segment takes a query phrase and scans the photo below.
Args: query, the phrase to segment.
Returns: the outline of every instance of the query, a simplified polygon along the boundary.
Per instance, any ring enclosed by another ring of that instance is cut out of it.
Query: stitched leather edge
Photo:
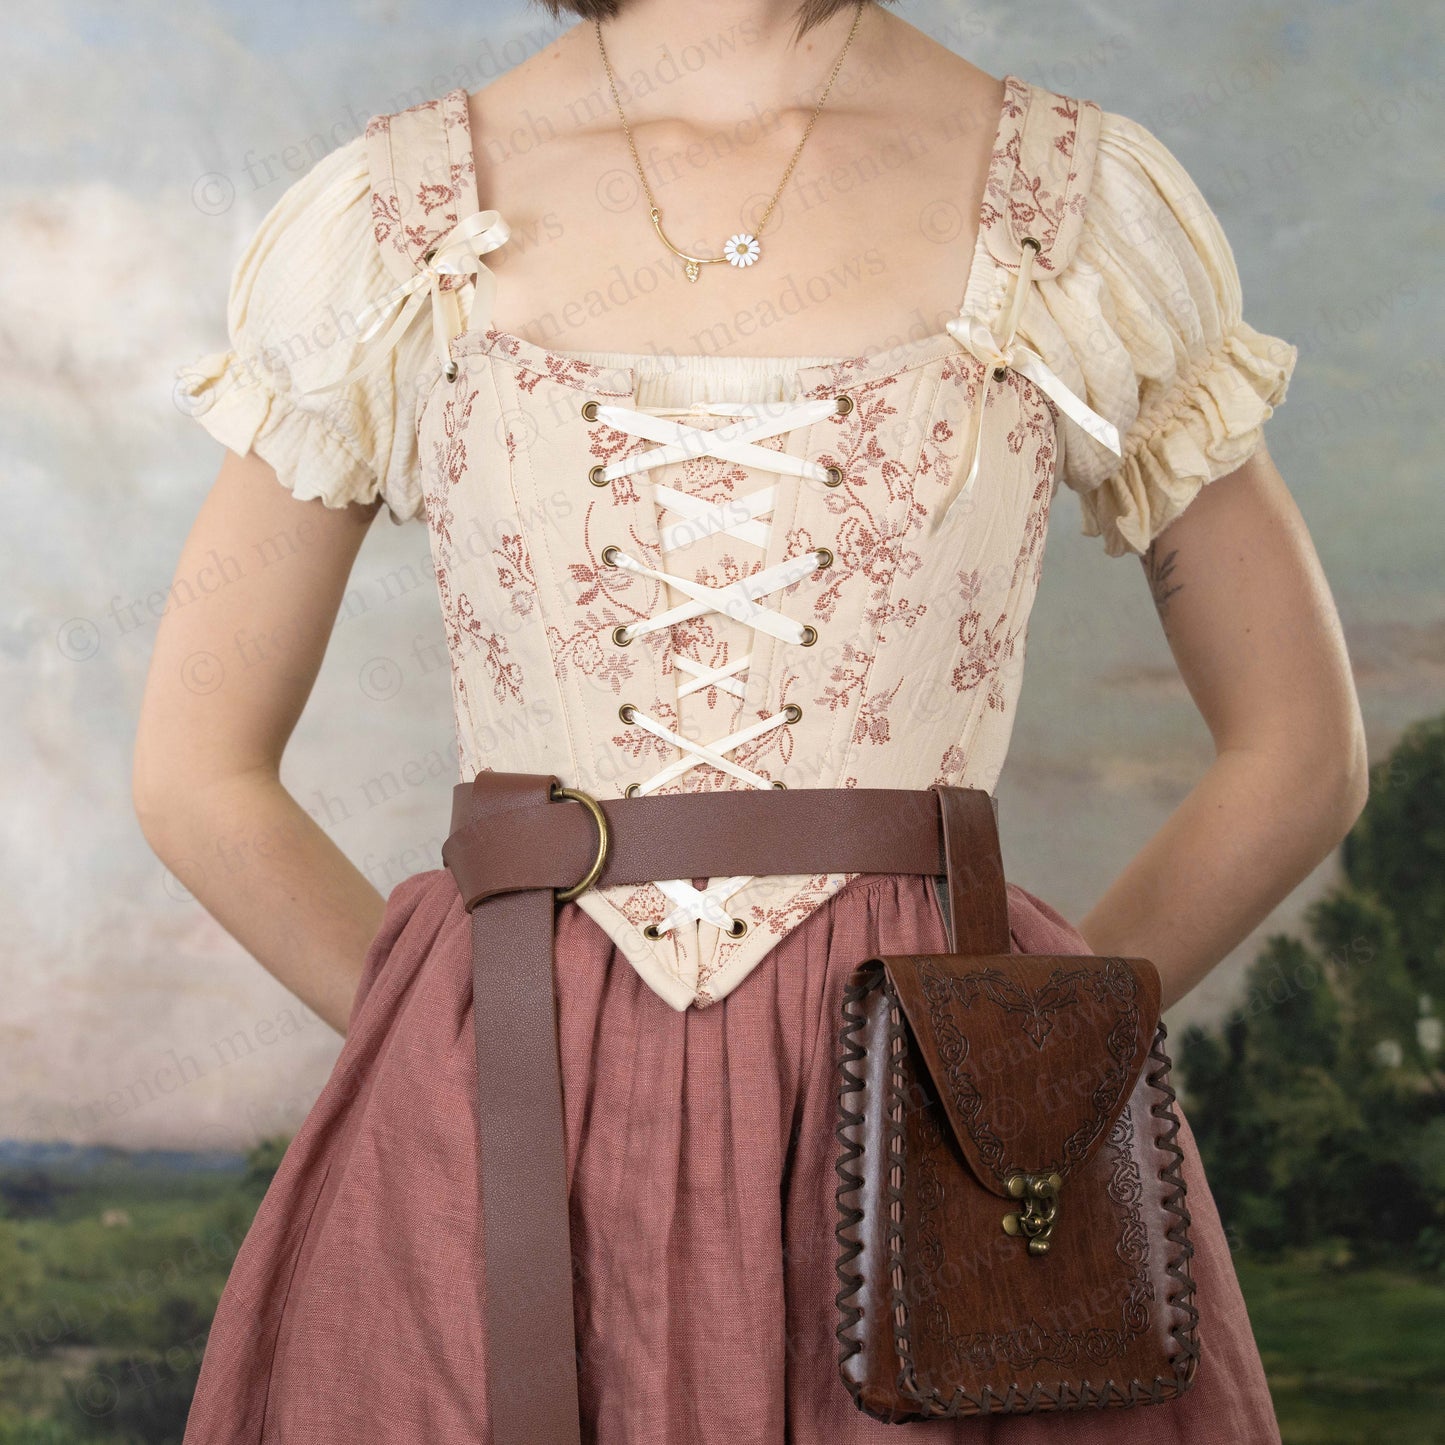
[[[863,1408],[856,1387],[846,1374],[846,1363],[863,1348],[857,1330],[863,1312],[852,1302],[864,1283],[861,1273],[851,1267],[864,1248],[856,1229],[865,1216],[856,1203],[863,1180],[851,1167],[864,1151],[855,1131],[865,1122],[862,1113],[850,1108],[849,1099],[864,1090],[864,1079],[850,1067],[867,1054],[856,1038],[866,1021],[860,1004],[882,979],[883,967],[866,963],[855,969],[846,987],[841,1006],[842,1025],[838,1032],[839,1109],[835,1136],[842,1150],[834,1165],[839,1181],[834,1194],[840,1215],[834,1231],[839,1250],[834,1268],[840,1287],[834,1298],[841,1317],[834,1331],[841,1347],[838,1364],[841,1376],[859,1408]]]
[[[899,1393],[918,1407],[905,1419],[922,1419],[928,1417],[927,1399],[918,1385],[916,1367],[912,1352],[907,1287],[907,1270],[903,1250],[904,1226],[904,1181],[906,1173],[904,1142],[909,1101],[904,1087],[903,1064],[908,1044],[906,1014],[885,966],[884,987],[890,1006],[888,1089],[887,1094],[887,1133],[890,1168],[888,1195],[890,1211],[888,1246],[890,1301],[895,1353],[900,1367],[896,1384]]]
[[[1151,1114],[1168,1125],[1156,1145],[1174,1157],[1159,1176],[1173,1190],[1163,1203],[1166,1210],[1175,1215],[1175,1222],[1166,1229],[1166,1237],[1179,1253],[1166,1264],[1166,1271],[1176,1283],[1179,1291],[1165,1302],[1183,1315],[1169,1330],[1181,1351],[1175,1365],[1175,1395],[1182,1394],[1193,1383],[1200,1355],[1198,1332],[1199,1311],[1194,1302],[1195,1288],[1191,1266],[1194,1250],[1190,1234],[1192,1220],[1187,1207],[1187,1193],[1182,1174],[1183,1152],[1176,1141],[1180,1126],[1176,1105],[1177,1096],[1169,1081],[1171,1062],[1164,1046],[1168,1031],[1161,1018],[1148,1061],[1154,1067],[1147,1080],[1160,1097],[1151,1107]]]

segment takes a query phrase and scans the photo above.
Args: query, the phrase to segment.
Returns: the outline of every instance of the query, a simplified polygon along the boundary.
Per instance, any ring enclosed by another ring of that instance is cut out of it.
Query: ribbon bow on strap
[[[1118,428],[1086,405],[1044,361],[1037,351],[1014,339],[1038,243],[1029,238],[1025,243],[1002,341],[997,340],[981,317],[969,314],[948,321],[945,328],[988,368],[978,390],[978,418],[971,464],[960,494],[969,494],[980,468],[988,378],[1003,380],[1007,369],[1016,370],[1034,382],[1068,416],[1116,455],[1123,455]]]
[[[336,380],[305,389],[306,395],[335,390],[372,371],[384,361],[410,325],[430,294],[433,333],[443,373],[451,381],[458,371],[450,351],[450,338],[463,330],[456,288],[442,288],[444,276],[474,278],[476,288],[471,309],[470,325],[490,317],[496,293],[496,278],[480,257],[506,243],[511,230],[495,209],[471,214],[456,225],[426,253],[416,271],[385,296],[367,306],[358,317],[359,332],[354,346],[363,347],[373,340],[391,312],[400,306],[390,326],[367,355]]]

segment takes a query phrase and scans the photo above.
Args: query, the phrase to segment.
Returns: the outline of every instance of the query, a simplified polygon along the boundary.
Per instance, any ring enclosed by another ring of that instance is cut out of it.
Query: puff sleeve
[[[1046,312],[1040,330],[1089,405],[1118,426],[1124,453],[1120,457],[1065,418],[1059,476],[1081,498],[1084,535],[1103,538],[1107,555],[1141,554],[1208,483],[1238,467],[1258,448],[1263,424],[1283,400],[1297,359],[1297,346],[1256,330],[1243,318],[1241,284],[1229,240],[1196,183],[1166,146],[1140,123],[1106,110],[1102,117],[1095,171],[1078,248],[1070,266],[1039,289]]]
[[[409,384],[425,351],[424,328],[412,328],[387,364],[336,389],[305,395],[306,390],[347,374],[363,310],[395,286],[372,234],[371,185],[363,135],[326,154],[285,190],[251,236],[231,277],[227,312],[228,346],[177,369],[177,404],[226,447],[240,455],[254,450],[298,499],[320,498],[328,508],[382,499],[395,523],[417,518],[422,512]]]

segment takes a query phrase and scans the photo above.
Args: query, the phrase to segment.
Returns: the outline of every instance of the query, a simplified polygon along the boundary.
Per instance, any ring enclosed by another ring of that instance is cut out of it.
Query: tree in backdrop
[[[1415,1264],[1445,1273],[1445,1078],[1440,1015],[1445,1012],[1445,715],[1412,725],[1386,759],[1372,767],[1370,799],[1341,848],[1342,880],[1306,910],[1307,940],[1273,934],[1247,972],[1244,999],[1219,1029],[1186,1028],[1177,1057],[1191,1121],[1224,1221],[1238,1241],[1262,1253],[1325,1243],[1352,1259],[1411,1258]]]

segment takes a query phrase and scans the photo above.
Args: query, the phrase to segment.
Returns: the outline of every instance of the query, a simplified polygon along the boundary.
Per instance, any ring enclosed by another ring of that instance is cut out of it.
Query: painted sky
[[[498,0],[128,3],[53,0],[0,15],[7,64],[0,187],[0,472],[7,504],[3,679],[5,939],[0,946],[0,1136],[188,1146],[244,1144],[303,1118],[340,1047],[171,880],[143,842],[129,805],[129,753],[154,625],[147,602],[167,586],[179,548],[219,463],[219,448],[172,404],[174,368],[223,344],[226,282],[243,243],[316,145],[342,144],[370,117],[461,84],[476,90],[556,33],[541,12]],[[1438,148],[1445,11],[1400,0],[1284,4],[1037,0],[1029,7],[902,0],[902,14],[996,75],[1009,71],[1137,117],[1176,150],[1218,212],[1237,254],[1249,320],[1302,350],[1288,400],[1269,425],[1270,447],[1311,528],[1345,620],[1375,758],[1445,694],[1441,366],[1444,179]],[[1209,764],[1210,739],[1175,672],[1138,565],[1080,536],[1076,501],[1061,491],[1029,637],[1028,678],[999,795],[1008,874],[1079,917]],[[342,622],[285,764],[285,780],[304,803],[323,794],[356,802],[332,834],[383,889],[409,868],[397,848],[415,843],[436,867],[452,780],[443,765],[391,803],[367,807],[361,786],[397,757],[449,764],[453,756],[447,674],[406,663],[442,633],[429,586]],[[1266,932],[1290,927],[1333,871],[1327,864],[1170,1018],[1216,1017],[1233,1004],[1240,970]],[[360,596],[379,598],[379,577],[405,563],[427,569],[424,530],[377,525],[353,579]],[[369,697],[361,680],[378,659],[396,659],[407,684],[386,702]]]

